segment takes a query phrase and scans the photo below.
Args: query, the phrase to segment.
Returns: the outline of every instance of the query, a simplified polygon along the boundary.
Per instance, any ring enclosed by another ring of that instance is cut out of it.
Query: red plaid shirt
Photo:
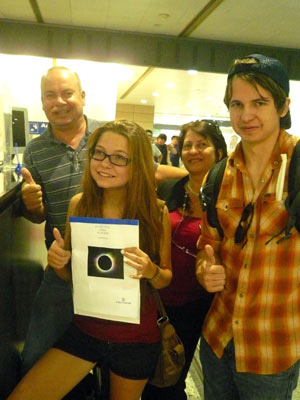
[[[287,369],[300,358],[300,235],[294,227],[291,232],[292,237],[277,244],[277,241],[285,235],[279,233],[286,225],[288,214],[284,205],[284,200],[287,196],[287,184],[290,159],[298,138],[281,131],[276,145],[256,190],[254,192],[244,162],[240,143],[228,160],[216,207],[218,211],[219,220],[226,236],[221,242],[216,230],[208,225],[205,212],[203,216],[202,233],[198,241],[198,248],[202,250],[205,244],[210,244],[221,257],[226,274],[226,282],[224,290],[216,294],[203,328],[203,335],[216,355],[220,358],[226,345],[234,337],[237,371],[264,374],[278,373]],[[251,200],[255,206],[253,219],[247,235],[248,240],[244,247],[234,243],[234,236],[244,208]],[[282,201],[276,201],[276,185],[281,163],[281,155],[287,153],[287,167]],[[279,235],[266,244],[275,234]]]

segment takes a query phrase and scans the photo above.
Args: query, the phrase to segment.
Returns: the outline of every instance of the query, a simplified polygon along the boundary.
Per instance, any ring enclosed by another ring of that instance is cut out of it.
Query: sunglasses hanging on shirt
[[[235,233],[235,243],[238,244],[242,243],[242,247],[244,247],[247,242],[247,233],[249,229],[253,219],[254,211],[254,204],[250,202],[244,209],[240,220]]]

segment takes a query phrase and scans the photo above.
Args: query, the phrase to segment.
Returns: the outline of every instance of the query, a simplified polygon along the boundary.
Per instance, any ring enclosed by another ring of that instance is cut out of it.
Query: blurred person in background
[[[159,134],[158,136],[155,144],[156,146],[160,151],[162,155],[162,158],[160,162],[161,165],[168,165],[168,149],[166,144],[167,138],[168,137],[164,134]]]
[[[148,136],[151,143],[153,155],[154,161],[160,163],[161,159],[162,159],[162,155],[160,151],[156,145],[155,145],[154,141],[153,134],[152,130],[147,129],[146,132]]]
[[[171,141],[172,142],[168,145],[169,157],[170,161],[172,166],[179,167],[179,163],[180,157],[179,153],[178,140],[178,136],[172,136]]]

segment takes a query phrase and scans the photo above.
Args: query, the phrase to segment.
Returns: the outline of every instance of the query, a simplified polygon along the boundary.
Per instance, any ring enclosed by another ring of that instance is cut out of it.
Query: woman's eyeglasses
[[[127,166],[131,160],[128,158],[124,156],[117,154],[108,154],[102,151],[95,149],[93,150],[91,150],[90,155],[92,159],[97,161],[101,161],[105,160],[106,157],[108,157],[111,164],[118,166]]]
[[[242,215],[235,233],[235,243],[238,244],[243,242],[243,246],[242,247],[246,244],[247,241],[246,236],[251,224],[253,219],[254,209],[254,205],[253,203],[249,203],[244,209]]]
[[[184,246],[178,244],[175,240],[176,235],[178,232],[178,231],[180,228],[184,218],[182,213],[182,216],[179,222],[176,227],[174,232],[172,236],[172,240],[171,241],[174,246],[185,253],[192,257],[196,258],[197,256],[197,254],[196,254]]]
[[[202,122],[206,122],[214,127],[215,130],[218,135],[222,136],[222,133],[219,125],[216,121],[209,119],[203,119]]]
[[[181,226],[184,219],[186,208],[187,206],[188,196],[187,192],[185,192],[184,201],[183,201],[181,217],[179,222],[176,227],[172,236],[171,242],[175,247],[192,257],[196,258],[197,256],[198,255],[184,246],[178,244],[175,240],[176,235],[178,232]],[[200,226],[199,224],[199,228],[200,230]]]
[[[197,256],[198,255],[194,253],[184,246],[182,246],[177,243],[176,243],[174,239],[172,239],[172,243],[175,247],[179,249],[190,256],[196,258]]]

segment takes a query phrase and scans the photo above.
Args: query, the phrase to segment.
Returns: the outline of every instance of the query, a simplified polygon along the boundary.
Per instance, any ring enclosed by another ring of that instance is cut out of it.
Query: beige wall
[[[116,119],[125,119],[134,121],[140,125],[145,129],[149,129],[153,130],[154,110],[154,106],[139,105],[129,104],[124,104],[118,103],[116,107]]]

